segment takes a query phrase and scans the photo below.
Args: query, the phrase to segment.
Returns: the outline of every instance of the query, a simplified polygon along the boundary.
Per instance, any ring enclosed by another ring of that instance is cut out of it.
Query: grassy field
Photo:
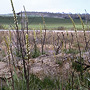
[[[54,18],[49,18],[45,17],[44,19],[45,19],[46,28],[50,30],[61,30],[68,29],[73,30],[73,26],[71,20],[70,19],[66,19]],[[43,29],[43,21],[42,17],[28,17],[29,27],[29,29],[34,29],[32,28],[36,29],[40,29],[40,25],[41,23]],[[10,24],[11,25],[14,25],[14,21],[12,16],[0,16],[0,29],[9,29]],[[77,29],[80,30],[82,29],[81,23],[79,19],[74,19]],[[19,28],[19,30],[21,26],[20,23],[21,23],[21,19],[22,18],[18,17]],[[85,24],[85,21],[84,22]]]

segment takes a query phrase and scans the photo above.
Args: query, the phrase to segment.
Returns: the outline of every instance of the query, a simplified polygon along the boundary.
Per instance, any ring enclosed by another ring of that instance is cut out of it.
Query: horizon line
[[[56,13],[60,14],[58,13],[63,14],[90,14],[90,13],[84,13],[86,12],[82,13],[78,13],[66,12],[54,12],[50,11],[52,12],[48,11],[27,11],[26,12],[35,12],[44,13]],[[5,15],[10,14],[14,14],[12,13],[0,13],[0,15],[4,15],[7,14]],[[25,11],[20,11],[24,13]],[[15,12],[17,13],[15,14],[19,13],[21,13],[19,12]]]

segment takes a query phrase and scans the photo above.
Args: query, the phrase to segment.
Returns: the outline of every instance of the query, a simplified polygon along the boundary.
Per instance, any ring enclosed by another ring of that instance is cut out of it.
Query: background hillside
[[[27,12],[26,13],[28,16],[32,16],[36,17],[34,16],[39,17],[43,17],[41,16],[45,17],[58,18],[67,18],[65,19],[69,18],[68,15],[69,15],[74,19],[79,19],[79,18],[77,14],[67,13],[57,13],[43,12]],[[83,20],[84,19],[89,19],[90,21],[90,16],[87,12],[86,14],[84,13],[85,14],[80,14]],[[16,14],[20,16],[21,14],[21,13],[20,11],[19,13]],[[22,12],[23,16],[24,14],[25,16],[25,12]]]
[[[70,14],[64,13],[57,13],[43,12],[26,12],[26,13],[28,17],[29,29],[33,29],[33,28],[37,30],[40,29],[40,25],[41,23],[43,29],[43,20],[42,16],[43,16],[45,21],[46,27],[47,29],[52,30],[52,29],[55,30],[64,30],[68,29],[71,30],[69,29],[73,30],[73,26],[71,21],[69,17],[67,16],[69,15],[74,19],[77,29],[80,30],[82,29],[82,27],[81,23],[77,14],[73,14],[69,13]],[[14,25],[14,23],[13,14],[2,14],[4,15],[0,15],[0,29],[8,29],[10,25]],[[89,29],[90,19],[90,15],[88,13],[86,14],[80,14],[81,17],[85,25],[85,27],[88,31]],[[21,12],[17,13],[17,15],[19,27],[20,30],[21,24],[20,26],[21,22]],[[25,12],[22,12],[23,20],[25,17]]]

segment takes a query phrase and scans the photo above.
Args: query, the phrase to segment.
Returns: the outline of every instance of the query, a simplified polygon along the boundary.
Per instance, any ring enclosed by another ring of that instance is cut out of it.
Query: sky
[[[23,6],[24,5],[26,9],[26,11],[30,11],[45,12],[58,12],[63,13],[61,12],[68,13],[85,13],[85,8],[88,14],[89,12],[90,14],[90,0],[13,0],[13,2],[16,13],[22,11],[24,11]],[[7,14],[12,13],[12,9],[11,5],[10,0],[1,0],[0,5],[0,14]]]

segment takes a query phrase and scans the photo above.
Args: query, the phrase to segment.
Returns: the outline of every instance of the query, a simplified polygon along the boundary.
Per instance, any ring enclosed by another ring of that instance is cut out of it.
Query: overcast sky
[[[70,13],[68,12],[75,13],[85,13],[85,8],[89,14],[90,12],[90,0],[13,0],[14,5],[16,13],[17,12],[23,11],[23,5],[24,5],[27,11],[36,11],[51,12],[60,12],[63,13],[61,12]],[[10,0],[1,0],[0,5],[0,14],[3,14],[12,13],[12,10]]]

